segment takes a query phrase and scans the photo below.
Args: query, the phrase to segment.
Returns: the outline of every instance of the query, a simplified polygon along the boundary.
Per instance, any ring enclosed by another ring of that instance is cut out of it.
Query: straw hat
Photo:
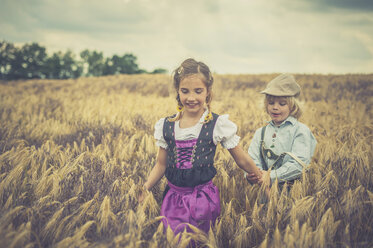
[[[296,96],[300,94],[300,86],[296,83],[295,79],[292,75],[286,74],[281,74],[269,82],[264,90],[259,93],[276,96]]]

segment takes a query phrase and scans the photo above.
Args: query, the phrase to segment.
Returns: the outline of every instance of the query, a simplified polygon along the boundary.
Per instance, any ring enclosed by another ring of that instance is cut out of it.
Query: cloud
[[[179,0],[161,0],[157,1],[145,0],[115,0],[97,1],[70,0],[62,1],[33,0],[25,1],[0,0],[1,5],[0,16],[0,39],[5,39],[11,42],[38,42],[53,51],[71,49],[77,53],[85,49],[103,51],[105,55],[132,53],[137,56],[140,67],[149,70],[160,67],[172,70],[185,58],[192,57],[207,62],[212,70],[221,73],[304,72],[341,73],[346,72],[372,72],[373,64],[373,17],[369,1],[358,1],[355,7],[349,8],[349,1],[299,1],[283,0],[267,2],[262,1],[194,0],[189,1]]]
[[[315,0],[313,1],[309,1],[314,5],[320,7],[318,8],[323,8],[328,10],[335,9],[345,9],[349,11],[360,11],[369,12],[373,11],[373,2],[370,0]]]

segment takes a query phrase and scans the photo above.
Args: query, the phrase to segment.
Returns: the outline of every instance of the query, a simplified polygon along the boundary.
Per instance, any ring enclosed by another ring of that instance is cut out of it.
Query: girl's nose
[[[194,95],[195,94],[189,94],[187,100],[192,101],[196,99]]]

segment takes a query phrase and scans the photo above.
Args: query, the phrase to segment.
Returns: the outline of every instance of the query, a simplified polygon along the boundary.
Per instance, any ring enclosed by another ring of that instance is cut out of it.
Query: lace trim
[[[168,147],[168,146],[166,142],[167,141],[161,140],[156,140],[156,145],[159,147],[163,147],[161,148],[167,149]]]
[[[232,149],[236,147],[239,143],[240,139],[240,137],[236,135],[234,135],[234,136],[222,142],[221,143],[224,148],[228,149]]]

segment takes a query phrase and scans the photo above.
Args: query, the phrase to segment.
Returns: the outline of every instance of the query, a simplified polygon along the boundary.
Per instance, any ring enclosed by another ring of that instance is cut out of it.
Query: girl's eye
[[[186,89],[181,89],[181,92],[184,94],[188,93],[188,90]]]
[[[283,106],[287,105],[287,103],[285,102],[281,102],[280,105]]]
[[[268,102],[269,105],[273,105],[275,103],[273,102]]]
[[[202,89],[198,89],[194,91],[198,94],[201,94],[202,93]]]

